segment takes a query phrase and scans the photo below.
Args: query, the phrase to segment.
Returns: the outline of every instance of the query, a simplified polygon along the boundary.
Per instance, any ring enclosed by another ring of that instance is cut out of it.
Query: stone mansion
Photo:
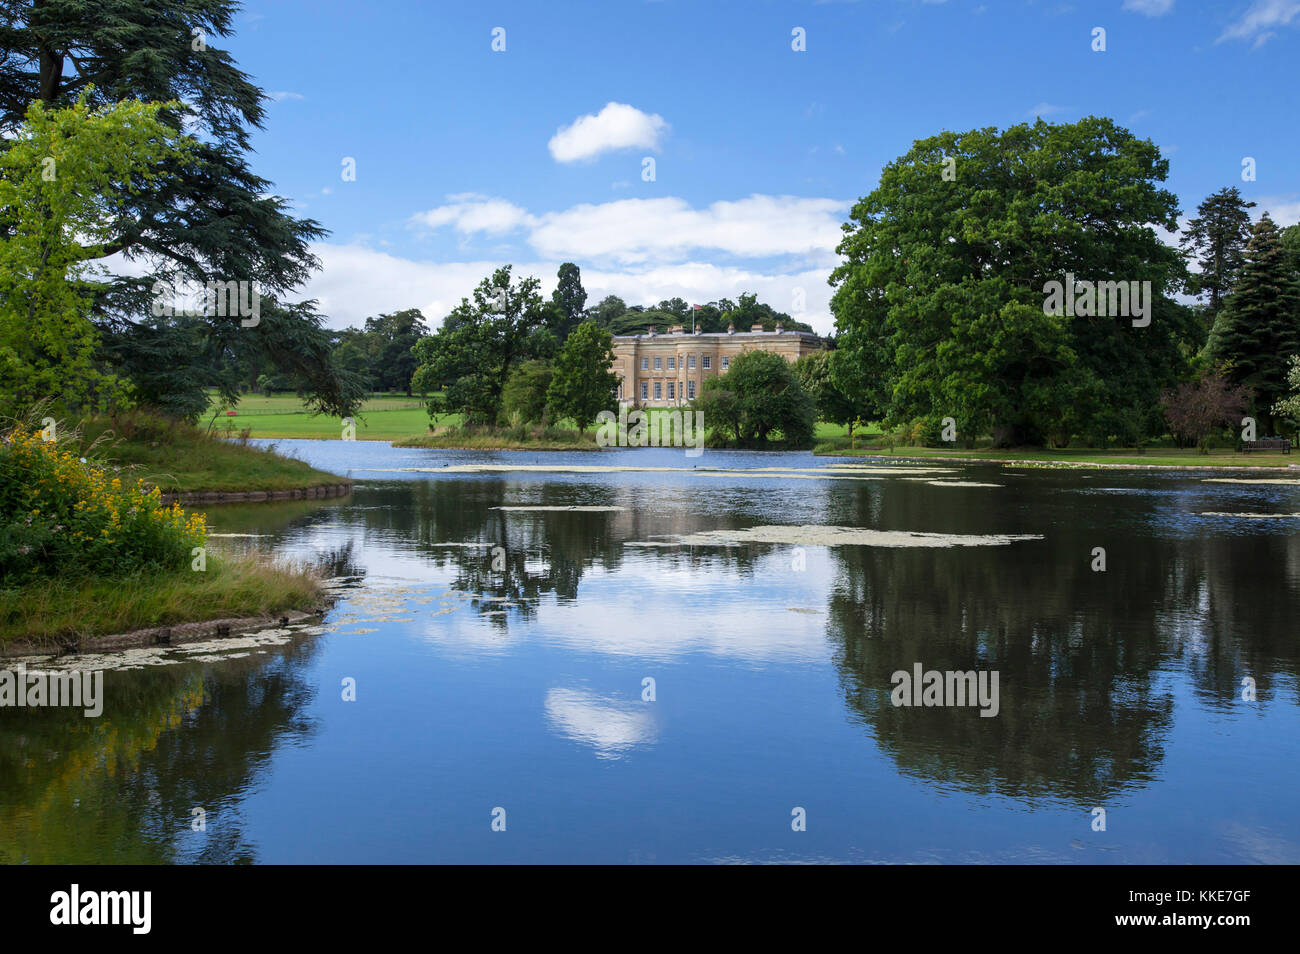
[[[617,393],[620,404],[636,407],[670,407],[683,405],[695,399],[705,379],[727,373],[731,360],[748,350],[774,351],[792,362],[802,356],[824,349],[824,344],[817,335],[806,332],[786,331],[778,324],[775,331],[764,332],[761,325],[754,325],[749,332],[736,332],[732,326],[724,333],[688,333],[683,326],[670,327],[666,334],[658,334],[653,327],[645,334],[613,337],[613,370],[620,380]]]

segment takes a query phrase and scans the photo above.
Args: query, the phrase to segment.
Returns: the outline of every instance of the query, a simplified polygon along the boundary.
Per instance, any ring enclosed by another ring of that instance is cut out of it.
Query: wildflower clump
[[[203,513],[187,513],[179,505],[163,506],[158,488],[146,488],[140,480],[128,485],[96,463],[80,457],[72,445],[46,440],[40,431],[19,427],[0,436],[0,581],[10,583],[41,576],[120,575],[143,569],[181,570],[189,563],[193,548],[204,546],[207,532]]]

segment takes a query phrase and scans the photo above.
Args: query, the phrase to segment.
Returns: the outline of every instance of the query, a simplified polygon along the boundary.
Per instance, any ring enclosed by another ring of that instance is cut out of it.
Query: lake
[[[1101,471],[862,461],[786,454],[650,449],[581,454],[405,450],[374,442],[278,441],[279,449],[358,482],[350,498],[209,508],[214,548],[258,550],[320,565],[340,597],[320,623],[244,639],[89,660],[104,671],[104,714],[94,719],[66,710],[0,710],[0,860],[8,862],[318,863],[521,862],[636,863],[801,862],[1300,863],[1300,641],[1300,470],[1286,483],[1209,482],[1210,472]],[[996,674],[996,705],[897,703],[897,676],[931,672]]]

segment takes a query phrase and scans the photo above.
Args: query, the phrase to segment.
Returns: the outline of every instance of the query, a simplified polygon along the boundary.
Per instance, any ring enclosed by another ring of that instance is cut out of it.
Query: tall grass
[[[142,571],[113,578],[70,580],[45,579],[18,587],[0,588],[0,647],[17,639],[53,647],[73,638],[107,635],[156,626],[224,618],[274,616],[285,611],[310,609],[324,602],[319,575],[293,566],[269,563],[255,557],[210,557],[204,571]]]

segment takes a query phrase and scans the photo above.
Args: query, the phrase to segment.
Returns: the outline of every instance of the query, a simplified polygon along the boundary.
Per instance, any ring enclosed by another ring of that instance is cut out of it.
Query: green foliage
[[[0,581],[7,585],[40,576],[114,575],[146,569],[182,570],[190,559],[192,547],[203,547],[206,533],[202,513],[187,514],[178,506],[162,507],[158,488],[148,489],[138,481],[132,487],[100,467],[77,456],[72,435],[60,441],[46,439],[42,432],[20,427],[0,435]]]
[[[548,307],[538,293],[539,281],[531,276],[512,285],[510,265],[497,269],[491,277],[485,278],[473,292],[473,302],[465,298],[444,321],[437,334],[419,339],[413,350],[418,364],[411,386],[425,394],[445,388],[440,408],[429,407],[431,415],[442,409],[463,414],[467,424],[494,424],[499,417],[503,387],[516,363],[555,352],[556,337],[547,327]]]
[[[848,427],[850,439],[856,422],[864,413],[863,405],[851,399],[840,390],[832,376],[832,366],[835,352],[819,351],[800,357],[794,364],[794,372],[804,390],[813,402],[819,420]]]
[[[1240,278],[1217,320],[1206,348],[1206,356],[1210,361],[1228,363],[1231,381],[1250,387],[1256,397],[1261,416],[1269,417],[1275,404],[1285,394],[1288,359],[1300,351],[1300,281],[1289,253],[1276,226],[1266,212],[1253,228]]]
[[[611,333],[588,320],[577,326],[566,341],[555,363],[555,371],[547,392],[547,401],[557,419],[572,418],[582,435],[601,411],[614,408],[618,377],[611,369],[613,356]]]
[[[82,100],[94,111],[125,101],[170,104],[156,116],[177,138],[183,130],[192,133],[189,156],[166,163],[166,187],[93,191],[107,205],[96,258],[116,253],[150,263],[153,274],[114,278],[93,288],[94,323],[105,337],[116,336],[113,361],[142,394],[163,392],[162,383],[145,381],[152,365],[147,354],[131,352],[137,344],[154,349],[157,335],[134,336],[128,332],[149,310],[155,283],[249,282],[260,290],[261,323],[244,328],[238,315],[203,315],[207,361],[194,361],[188,393],[168,397],[184,406],[206,387],[217,387],[226,401],[236,400],[239,377],[226,371],[238,360],[250,384],[270,370],[290,375],[314,405],[341,415],[352,413],[363,392],[355,380],[338,372],[330,356],[329,338],[312,303],[284,301],[319,265],[309,245],[327,234],[316,221],[291,217],[289,200],[276,196],[273,184],[253,173],[248,164],[251,130],[263,125],[265,95],[218,44],[232,33],[236,0],[189,0],[185,2],[60,0],[34,3],[5,2],[0,24],[0,127],[15,129],[32,100],[57,109]]]
[[[501,406],[501,417],[504,422],[518,424],[546,423],[547,418],[547,402],[548,390],[553,378],[553,368],[547,361],[531,360],[518,365],[511,373],[503,388]]]
[[[554,330],[560,341],[566,339],[571,332],[583,319],[583,311],[587,296],[581,282],[580,268],[572,263],[566,262],[561,265],[557,273],[558,282],[557,287],[552,296],[552,302],[560,317]]]
[[[879,406],[891,426],[920,417],[953,416],[961,434],[992,433],[999,444],[1068,441],[1072,435],[1098,428],[1099,408],[1156,406],[1160,388],[1186,372],[1187,340],[1196,338],[1189,312],[1166,298],[1186,274],[1180,255],[1159,240],[1153,227],[1176,228],[1177,198],[1157,185],[1167,177],[1168,165],[1154,145],[1099,117],[1070,124],[1037,123],[940,135],[917,141],[906,155],[886,166],[877,189],[854,206],[851,226],[839,249],[847,261],[832,273],[839,358],[831,374],[854,399]],[[1087,281],[1150,281],[1155,302],[1150,326],[1135,329],[1127,318],[1050,315],[1044,309],[1044,283],[1063,280],[1067,272]],[[955,160],[955,177],[945,175],[947,157]]]
[[[778,432],[785,447],[805,447],[811,444],[816,421],[816,411],[813,401],[801,386],[791,364],[782,357],[770,351],[747,351],[733,359],[728,374],[707,379],[693,408],[702,412],[711,443],[726,443],[744,447],[762,447],[774,441]]]
[[[728,324],[734,324],[736,331],[750,331],[753,325],[760,324],[764,331],[774,331],[777,324],[781,323],[785,330],[810,332],[814,331],[808,324],[792,319],[788,314],[778,311],[768,304],[758,302],[756,294],[742,293],[737,304],[720,312],[719,331],[725,331]]]
[[[98,339],[90,319],[92,287],[85,279],[88,261],[102,256],[116,233],[116,196],[159,188],[167,179],[166,164],[185,160],[191,147],[157,118],[166,105],[130,102],[92,108],[84,97],[67,109],[49,109],[37,100],[31,104],[21,125],[0,154],[0,413],[14,414],[19,401],[53,399],[64,409],[97,407],[117,393],[116,383],[96,362]]]
[[[1187,290],[1194,295],[1208,294],[1209,300],[1206,315],[1211,325],[1219,313],[1224,300],[1236,283],[1243,267],[1246,246],[1251,234],[1249,210],[1256,203],[1244,201],[1237,187],[1220,189],[1202,201],[1180,240],[1182,249],[1197,261],[1200,271],[1188,274]]]
[[[1300,429],[1300,353],[1290,356],[1287,372],[1286,381],[1288,389],[1286,396],[1279,399],[1272,407],[1273,414],[1289,422],[1293,432]]]

